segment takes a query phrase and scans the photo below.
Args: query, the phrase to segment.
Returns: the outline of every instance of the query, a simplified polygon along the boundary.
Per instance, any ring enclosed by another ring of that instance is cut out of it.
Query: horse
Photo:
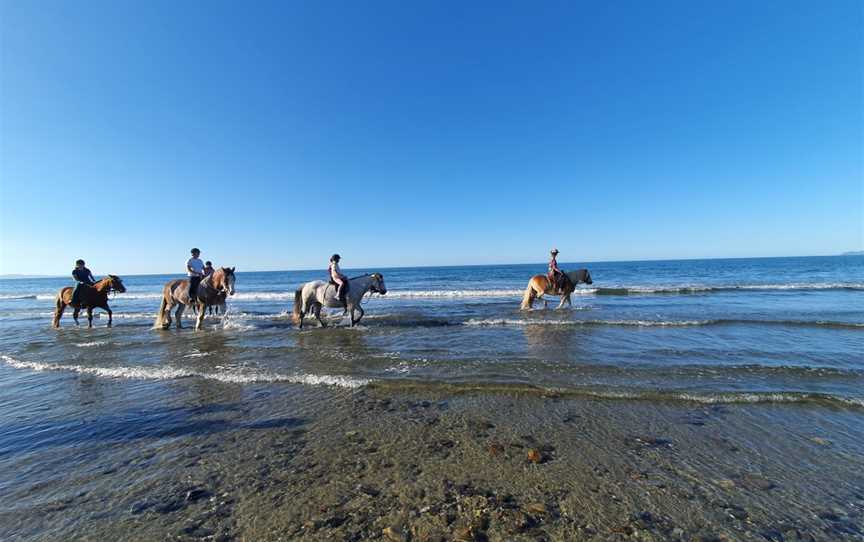
[[[306,283],[301,288],[296,290],[292,314],[293,321],[302,329],[305,316],[312,312],[322,328],[327,326],[321,318],[321,309],[325,306],[331,308],[343,308],[343,305],[336,296],[336,286],[330,283],[318,280]],[[369,291],[383,295],[387,293],[383,275],[378,272],[349,279],[348,284],[348,290],[345,296],[346,300],[346,312],[350,313],[351,327],[359,323],[365,313],[361,305],[362,298]],[[355,319],[355,311],[360,311],[360,316]]]
[[[208,307],[224,305],[226,295],[235,295],[235,268],[221,267],[200,281],[195,298],[190,300],[188,295],[189,283],[188,279],[176,279],[168,282],[163,288],[163,293],[161,302],[154,326],[156,328],[168,329],[172,324],[171,312],[176,304],[177,308],[175,316],[177,329],[182,329],[182,316],[186,306],[193,306],[197,311],[196,330],[201,330]]]
[[[588,269],[580,269],[565,274],[569,280],[561,293],[557,292],[554,286],[546,275],[539,274],[534,276],[530,279],[523,296],[520,310],[531,310],[535,300],[542,299],[543,294],[550,295],[560,295],[561,299],[557,309],[562,308],[565,302],[572,307],[570,296],[579,283],[590,284],[594,283]],[[547,303],[544,299],[544,309]]]
[[[110,274],[90,287],[81,288],[78,305],[71,305],[73,287],[64,287],[59,291],[55,300],[55,308],[52,326],[59,329],[61,318],[67,306],[74,306],[73,317],[75,324],[79,326],[78,316],[82,307],[87,309],[88,327],[92,328],[93,308],[100,308],[106,311],[109,316],[107,327],[112,327],[112,312],[108,305],[108,296],[111,291],[121,293],[127,290],[118,276]]]

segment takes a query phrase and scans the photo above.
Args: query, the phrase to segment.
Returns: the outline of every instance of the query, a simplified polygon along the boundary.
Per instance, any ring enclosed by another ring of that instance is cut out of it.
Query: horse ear
[[[235,269],[236,268],[232,266],[231,268],[231,272],[234,273]]]

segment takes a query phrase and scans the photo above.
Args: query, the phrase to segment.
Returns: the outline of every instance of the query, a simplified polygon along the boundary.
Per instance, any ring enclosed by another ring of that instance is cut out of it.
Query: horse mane
[[[348,280],[350,281],[362,278],[367,278],[365,277],[374,278],[383,278],[383,275],[381,273],[373,272],[374,273],[363,274],[353,277],[349,278]]]

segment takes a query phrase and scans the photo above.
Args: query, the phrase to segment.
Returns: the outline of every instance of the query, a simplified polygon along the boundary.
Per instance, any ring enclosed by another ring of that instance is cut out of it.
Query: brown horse
[[[570,296],[579,283],[592,284],[593,281],[587,269],[580,269],[576,271],[565,273],[568,279],[563,291],[558,292],[552,284],[546,275],[536,275],[531,278],[525,291],[521,305],[521,310],[531,310],[535,300],[542,299],[542,295],[560,295],[561,299],[557,308],[562,308],[565,303],[572,306]],[[547,301],[544,300],[544,308]]]
[[[74,306],[73,317],[75,324],[79,326],[78,316],[82,308],[86,308],[89,325],[92,329],[93,308],[100,308],[106,311],[109,316],[107,327],[112,327],[112,312],[108,305],[108,296],[111,291],[122,293],[126,291],[121,279],[114,275],[108,275],[107,277],[97,282],[91,287],[85,287],[81,290],[78,305],[71,305],[73,287],[64,287],[58,292],[55,302],[55,308],[53,322],[53,328],[59,328],[61,318],[67,306]]]
[[[193,306],[197,311],[196,330],[201,329],[208,307],[224,305],[226,295],[233,295],[235,291],[235,268],[221,267],[202,280],[198,287],[195,299],[190,300],[188,295],[189,283],[188,279],[178,279],[170,281],[164,286],[160,308],[155,323],[156,328],[168,329],[172,324],[171,311],[175,305],[178,306],[175,316],[177,330],[182,328],[181,322],[183,313],[186,306]]]

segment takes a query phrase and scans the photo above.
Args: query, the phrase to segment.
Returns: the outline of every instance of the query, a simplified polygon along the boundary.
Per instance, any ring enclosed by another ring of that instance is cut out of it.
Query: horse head
[[[576,280],[574,285],[580,283],[579,282],[590,285],[594,283],[588,270],[583,268],[576,271]]]
[[[383,295],[387,293],[386,284],[385,286],[384,278],[382,274],[376,272],[370,275],[372,282],[370,286],[370,290],[375,293]]]
[[[221,289],[229,295],[234,295],[235,291],[235,282],[236,278],[235,273],[235,267],[228,268],[226,267],[222,267],[218,270],[222,273],[220,277],[216,277],[214,273],[214,278],[221,278],[221,284],[215,285],[217,289]]]
[[[109,289],[115,291],[119,293],[125,293],[126,289],[120,277],[110,274],[108,275],[109,281]]]

